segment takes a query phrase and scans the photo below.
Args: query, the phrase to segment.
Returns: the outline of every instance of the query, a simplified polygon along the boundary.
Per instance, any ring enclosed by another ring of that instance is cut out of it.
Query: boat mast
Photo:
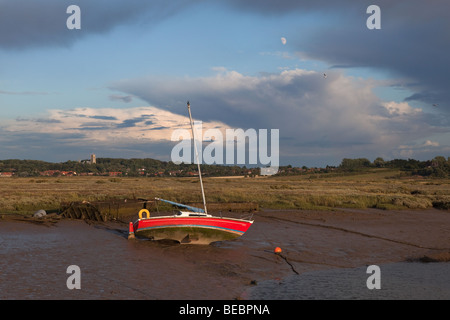
[[[203,202],[204,206],[204,210],[207,215],[207,210],[205,196],[202,179],[200,164],[198,154],[195,138],[194,127],[192,117],[191,115],[190,104],[188,100],[187,105],[188,111],[189,113],[190,123],[192,131],[194,146],[196,158],[197,159],[198,169],[199,174],[200,182],[202,193]]]

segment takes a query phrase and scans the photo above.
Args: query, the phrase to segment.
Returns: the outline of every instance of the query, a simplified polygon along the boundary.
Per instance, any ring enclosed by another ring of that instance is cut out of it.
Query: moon
[[[285,45],[287,41],[285,37],[281,37],[281,41],[283,45]]]

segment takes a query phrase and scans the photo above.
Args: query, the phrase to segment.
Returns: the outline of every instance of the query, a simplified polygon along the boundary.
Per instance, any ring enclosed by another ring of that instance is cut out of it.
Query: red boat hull
[[[137,220],[133,225],[133,231],[135,236],[156,240],[168,239],[178,241],[181,243],[185,243],[208,244],[217,241],[231,240],[241,236],[246,232],[253,222],[253,221],[229,218],[211,217],[170,217],[156,217]]]

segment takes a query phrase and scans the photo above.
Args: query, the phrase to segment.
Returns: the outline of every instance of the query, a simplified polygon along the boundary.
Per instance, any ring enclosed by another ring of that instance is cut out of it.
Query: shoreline
[[[6,267],[5,273],[14,276],[14,268],[19,258],[23,264],[42,265],[42,269],[53,269],[67,260],[67,264],[78,264],[92,267],[90,271],[92,286],[77,294],[63,289],[62,298],[101,299],[191,299],[194,292],[195,299],[245,299],[245,291],[267,280],[282,279],[294,274],[340,268],[355,268],[368,265],[412,261],[425,262],[450,261],[450,212],[436,209],[416,210],[341,209],[333,211],[301,210],[262,210],[254,214],[255,222],[243,237],[233,241],[216,243],[208,246],[194,245],[174,245],[169,243],[134,240],[127,240],[127,224],[118,222],[93,222],[80,220],[62,219],[56,216],[43,218],[28,218],[15,215],[4,215],[0,220],[0,239],[8,252],[8,247],[15,248],[12,255],[5,254],[1,263]],[[52,290],[52,283],[39,282],[40,291]],[[54,257],[51,252],[45,250],[46,245],[60,254]],[[17,291],[11,298],[21,298],[22,291]],[[283,249],[281,254],[274,254],[275,247]],[[64,285],[66,276],[63,271],[60,281]],[[64,239],[61,243],[55,242],[53,238]],[[146,279],[148,287],[140,282]],[[104,272],[109,274],[106,282]],[[141,294],[148,291],[147,297]],[[106,253],[106,258],[99,260]]]
[[[336,208],[327,210],[279,209],[263,209],[253,214],[257,223],[258,218],[267,219],[280,223],[300,225],[332,230],[339,232],[357,235],[362,237],[376,239],[394,244],[407,246],[427,250],[431,253],[439,251],[450,251],[450,237],[439,231],[450,231],[450,227],[445,228],[445,221],[450,222],[450,210],[428,209],[419,209],[409,210],[405,209],[393,210],[385,210],[372,208],[368,209]],[[0,222],[22,222],[46,226],[52,226],[61,221],[83,221],[88,224],[100,225],[111,224],[123,227],[125,233],[128,227],[128,222],[119,220],[103,223],[97,221],[65,218],[54,213],[48,214],[44,217],[34,217],[29,214],[4,213],[0,215]],[[436,255],[423,257],[423,262],[442,261],[450,261],[450,257]],[[439,230],[441,222],[438,218],[443,218],[442,226],[443,230]],[[374,234],[365,233],[365,230],[374,230]],[[400,237],[394,235],[396,231],[400,232]],[[415,261],[414,257],[406,261]],[[397,224],[407,222],[401,226]],[[422,245],[419,241],[426,241]],[[429,219],[431,214],[433,219]],[[399,229],[392,225],[397,225]],[[413,222],[412,218],[417,219]]]
[[[274,177],[256,178],[205,177],[204,184],[207,203],[225,204],[230,203],[256,203],[259,208],[270,208],[284,210],[335,210],[342,207],[349,208],[373,208],[389,210],[409,210],[435,208],[446,210],[450,209],[448,186],[450,179],[438,178],[416,179],[411,177],[407,179],[395,177],[397,171],[377,169],[373,171],[346,175],[336,175],[332,173],[323,173],[319,175],[281,176]],[[81,202],[117,202],[127,200],[152,199],[156,197],[175,200],[181,203],[190,203],[199,202],[198,178],[180,178],[176,177],[166,178],[113,178],[112,177],[48,177],[41,179],[22,177],[4,180],[0,188],[0,194],[3,200],[0,206],[0,212],[31,214],[40,209],[48,211],[61,211],[64,204]]]

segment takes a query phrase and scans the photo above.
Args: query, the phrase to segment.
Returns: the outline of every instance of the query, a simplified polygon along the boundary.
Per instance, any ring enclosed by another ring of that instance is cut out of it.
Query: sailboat
[[[247,231],[254,221],[250,219],[242,219],[218,216],[208,215],[200,165],[198,158],[198,153],[196,145],[194,128],[189,100],[187,104],[193,138],[196,157],[198,166],[198,170],[204,208],[199,208],[159,198],[155,198],[155,200],[165,202],[182,209],[172,215],[164,216],[151,216],[149,211],[145,208],[140,210],[138,214],[138,218],[134,223],[130,221],[128,238],[144,238],[152,240],[173,240],[181,243],[200,244],[209,244],[213,242],[229,240],[235,239],[241,236]]]

